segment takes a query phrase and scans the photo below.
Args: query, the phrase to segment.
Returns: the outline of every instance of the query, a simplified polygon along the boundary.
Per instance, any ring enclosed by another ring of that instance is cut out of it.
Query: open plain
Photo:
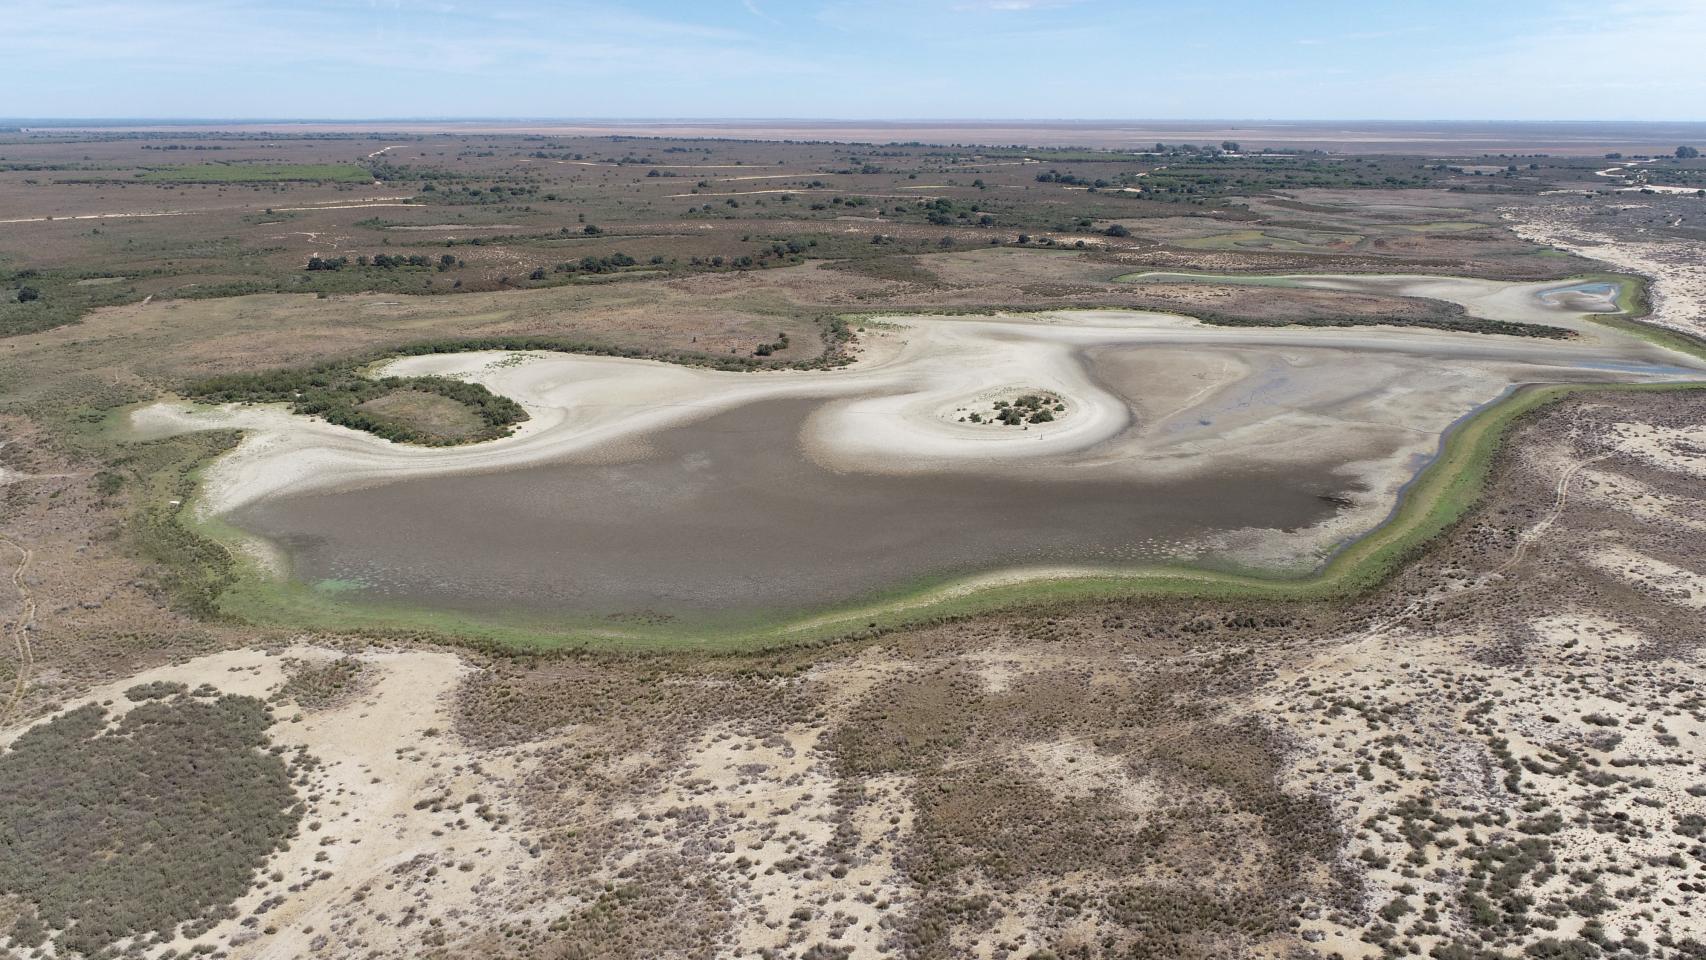
[[[1634,157],[1677,129],[1547,129],[1545,144],[1376,129],[1249,134],[1237,149],[1081,141],[1060,130],[763,139],[768,132],[150,127],[0,132],[0,609],[0,951],[19,957],[992,958],[1186,957],[1687,958],[1706,956],[1706,681],[1699,662],[1706,591],[1706,440],[1697,195],[1669,190],[1701,177],[1699,159]]]

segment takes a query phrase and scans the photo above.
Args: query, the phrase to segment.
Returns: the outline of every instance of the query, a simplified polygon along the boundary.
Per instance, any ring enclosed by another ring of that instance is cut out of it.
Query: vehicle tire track
[[[1537,542],[1562,515],[1568,504],[1570,486],[1583,469],[1594,463],[1613,456],[1613,452],[1606,452],[1570,465],[1555,483],[1553,505],[1544,517],[1519,537],[1517,545],[1511,556],[1495,570],[1495,574],[1502,574],[1521,561],[1532,543]]]
[[[1411,620],[1432,603],[1446,599],[1454,599],[1486,589],[1523,559],[1529,545],[1538,541],[1561,517],[1569,502],[1569,490],[1574,481],[1587,466],[1613,456],[1615,452],[1606,452],[1570,465],[1555,483],[1553,504],[1542,519],[1522,534],[1512,555],[1496,568],[1476,578],[1475,582],[1456,588],[1443,588],[1429,595],[1413,599],[1397,612],[1388,617],[1376,620],[1335,652],[1334,657],[1342,656],[1344,649],[1367,646],[1384,637]]]
[[[26,582],[27,570],[33,559],[33,552],[22,544],[1,534],[0,541],[18,552],[19,559],[10,579],[18,594],[18,613],[8,629],[19,661],[13,689],[4,707],[0,709],[0,727],[10,723],[22,702],[33,667],[33,651],[29,638],[36,619],[36,602]]]

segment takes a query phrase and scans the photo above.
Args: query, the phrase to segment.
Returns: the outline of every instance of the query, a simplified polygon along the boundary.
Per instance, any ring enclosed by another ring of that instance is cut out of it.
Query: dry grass
[[[440,440],[456,440],[478,435],[487,425],[465,405],[446,397],[415,390],[402,389],[357,405],[356,409],[390,422],[397,422],[410,432]]]

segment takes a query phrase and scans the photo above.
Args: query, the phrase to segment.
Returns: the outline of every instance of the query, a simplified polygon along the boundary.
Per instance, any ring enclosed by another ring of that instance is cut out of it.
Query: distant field
[[[1439,272],[1522,279],[1587,272],[1589,264],[1545,259],[1498,225],[1497,208],[1575,183],[1609,186],[1593,175],[1604,159],[1532,158],[1519,172],[1467,177],[1420,155],[1228,154],[1219,146],[1143,143],[1143,151],[1005,146],[991,150],[920,145],[437,135],[317,135],[202,131],[168,135],[0,134],[0,339],[50,329],[117,303],[266,293],[440,295],[631,283],[846,261],[836,285],[879,280],[883,294],[1008,306],[1090,298],[1093,288],[1061,280],[1059,265],[1014,276],[938,269],[957,252],[989,247],[1073,250],[1102,284],[1116,267],[1178,267],[1178,257],[1212,256],[1215,269],[1249,272]],[[1428,186],[1444,188],[1427,204],[1404,192]],[[102,287],[80,283],[110,275],[130,279]],[[20,303],[13,292],[26,285],[40,296]]]
[[[150,170],[141,174],[137,179],[156,182],[212,182],[235,183],[323,181],[356,183],[372,181],[373,176],[366,168],[353,164],[326,163],[282,164],[221,164],[214,163],[182,166]]]

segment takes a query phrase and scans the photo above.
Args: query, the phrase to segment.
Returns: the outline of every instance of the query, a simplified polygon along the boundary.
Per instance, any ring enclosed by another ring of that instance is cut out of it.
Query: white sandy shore
[[[1706,336],[1706,242],[1683,238],[1642,239],[1614,236],[1595,225],[1594,217],[1603,207],[1590,202],[1571,206],[1549,207],[1513,207],[1500,212],[1520,238],[1600,261],[1649,278],[1650,315],[1644,321],[1698,336]]]
[[[1206,326],[1178,316],[1115,310],[967,317],[892,317],[870,322],[862,358],[849,368],[828,371],[722,372],[649,361],[559,354],[466,353],[409,357],[384,365],[388,375],[453,375],[521,401],[532,418],[508,438],[465,447],[427,448],[397,444],[269,407],[205,407],[179,401],[152,404],[133,413],[133,427],[145,436],[233,426],[247,431],[243,442],[209,471],[198,509],[214,516],[269,497],[574,460],[642,455],[648,435],[749,404],[792,397],[823,401],[797,441],[817,462],[847,472],[1011,471],[1038,478],[1087,467],[1135,478],[1173,477],[1254,465],[1332,463],[1367,490],[1357,507],[1332,523],[1334,538],[1375,523],[1450,422],[1518,382],[1675,378],[1677,370],[1603,369],[1606,363],[1696,365],[1686,358],[1584,322],[1578,310],[1605,310],[1606,304],[1558,293],[1567,284],[1519,284],[1431,277],[1306,277],[1297,282],[1326,289],[1375,290],[1452,300],[1480,317],[1568,325],[1583,336],[1563,341],[1393,328],[1247,328]],[[963,408],[999,395],[1043,389],[1064,397],[1069,409],[1055,422],[1022,429],[960,422]]]

